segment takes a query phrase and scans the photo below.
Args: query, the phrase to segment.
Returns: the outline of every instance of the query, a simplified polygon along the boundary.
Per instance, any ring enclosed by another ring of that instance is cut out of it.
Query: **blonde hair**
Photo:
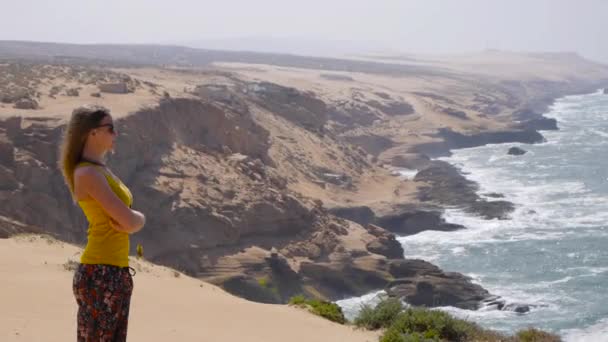
[[[59,167],[71,194],[74,198],[74,172],[78,163],[81,161],[83,151],[89,132],[100,124],[101,120],[110,114],[110,110],[102,106],[90,105],[86,105],[74,109],[66,130],[64,134],[60,149]]]

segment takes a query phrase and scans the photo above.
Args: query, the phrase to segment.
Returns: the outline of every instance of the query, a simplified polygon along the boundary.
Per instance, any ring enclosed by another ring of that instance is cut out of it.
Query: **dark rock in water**
[[[508,154],[511,155],[523,155],[527,153],[527,151],[522,149],[518,147],[512,147],[508,150]]]
[[[487,193],[485,194],[484,195],[484,196],[492,198],[504,198],[504,195],[499,193]]]
[[[608,94],[608,88],[604,88],[604,89],[603,93],[606,94]]]
[[[541,117],[522,122],[516,127],[529,130],[558,130],[557,120],[552,118]]]
[[[405,211],[401,213],[380,217],[376,220],[376,224],[388,230],[401,236],[412,235],[426,230],[447,231],[452,231],[466,228],[462,225],[447,223],[442,217],[441,211],[413,210],[411,211]]]
[[[476,310],[481,306],[482,302],[492,297],[489,292],[477,284],[473,284],[469,278],[459,273],[449,272],[443,272],[435,266],[421,260],[403,260],[391,266],[391,272],[397,279],[389,284],[386,289],[389,296],[401,298],[411,305],[428,307],[447,306],[455,306],[463,309]]]
[[[497,219],[504,220],[509,218],[509,214],[514,210],[514,206],[511,202],[502,200],[496,201],[478,200],[470,204],[469,211],[475,214],[480,215],[488,219]]]
[[[465,178],[456,167],[445,162],[441,161],[432,161],[427,168],[418,172],[413,180],[423,182],[427,185],[420,188],[417,195],[419,200],[423,202],[439,203],[443,205],[452,206],[465,209],[466,211],[480,216],[486,219],[507,219],[510,213],[514,210],[514,206],[511,202],[505,201],[488,201],[479,197],[477,193],[479,189],[477,184]]]
[[[485,299],[482,303],[485,306],[496,306],[496,309],[503,311],[510,311],[521,314],[528,313],[532,308],[538,305],[534,305],[522,303],[508,303],[503,299],[497,296],[496,296]]]
[[[517,303],[511,303],[506,305],[501,309],[504,311],[512,311],[518,313],[526,313],[530,311],[530,306],[525,304]]]
[[[505,304],[505,300],[498,296],[491,296],[483,301],[482,304],[487,307],[494,306],[496,306],[496,309],[501,310],[504,308]]]
[[[507,131],[489,132],[483,132],[471,135],[467,135],[444,128],[439,130],[435,137],[444,139],[443,141],[426,143],[417,145],[410,149],[409,152],[414,153],[422,153],[432,157],[447,156],[451,155],[450,149],[481,146],[489,144],[510,143],[516,142],[529,144],[545,142],[544,138],[540,133],[533,129],[519,129]]]

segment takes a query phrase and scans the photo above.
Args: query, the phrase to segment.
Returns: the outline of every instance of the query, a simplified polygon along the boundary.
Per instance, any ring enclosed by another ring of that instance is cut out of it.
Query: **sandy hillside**
[[[282,305],[271,305],[254,303],[230,295],[217,287],[186,276],[169,269],[144,262],[132,261],[132,266],[140,270],[135,277],[135,289],[132,301],[129,341],[241,341],[245,335],[247,341],[281,342],[288,341],[347,341],[351,342],[376,341],[377,337],[372,333],[354,330],[315,316],[303,310]],[[75,317],[76,307],[71,290],[72,272],[66,269],[68,260],[77,260],[81,250],[77,247],[44,237],[30,235],[0,240],[0,275],[3,285],[0,294],[0,341],[67,341],[75,339]]]

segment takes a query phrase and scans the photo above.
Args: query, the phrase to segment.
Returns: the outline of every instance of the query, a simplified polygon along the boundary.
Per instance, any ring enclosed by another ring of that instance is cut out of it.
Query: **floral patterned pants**
[[[120,267],[108,265],[98,265],[80,264],[75,272],[73,282],[73,291],[78,305],[77,324],[77,342],[126,342],[130,301],[133,288],[133,281],[128,267]]]

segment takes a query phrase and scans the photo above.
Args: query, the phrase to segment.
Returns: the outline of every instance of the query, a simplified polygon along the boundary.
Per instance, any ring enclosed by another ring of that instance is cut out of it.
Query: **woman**
[[[61,149],[60,166],[67,185],[74,199],[82,209],[89,223],[87,244],[82,254],[81,261],[74,275],[73,290],[78,305],[77,326],[78,341],[126,341],[130,299],[133,287],[129,266],[129,235],[140,231],[145,223],[145,215],[130,208],[133,199],[129,190],[110,170],[104,163],[105,154],[112,150],[117,133],[109,110],[100,106],[83,106],[74,110],[66,131]]]

